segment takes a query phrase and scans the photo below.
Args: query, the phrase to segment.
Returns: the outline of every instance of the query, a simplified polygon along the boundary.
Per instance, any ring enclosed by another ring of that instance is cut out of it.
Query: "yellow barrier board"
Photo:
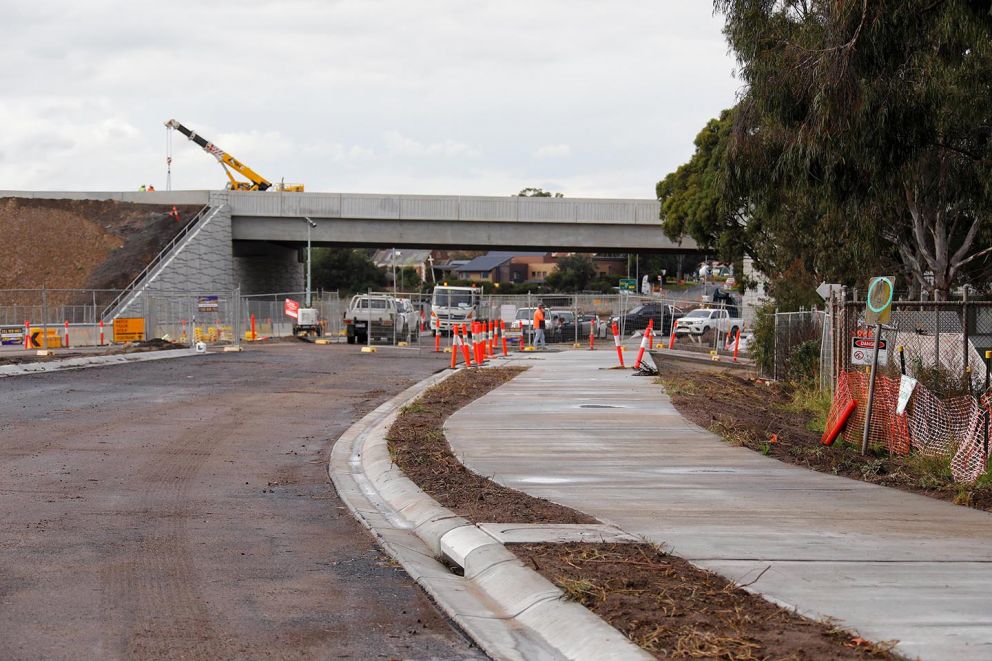
[[[116,318],[113,322],[113,342],[118,343],[137,341],[145,340],[145,323],[143,318]]]
[[[53,348],[57,348],[61,347],[62,338],[59,328],[47,328],[47,348],[45,345],[45,334],[43,328],[35,328],[31,327],[27,349]]]

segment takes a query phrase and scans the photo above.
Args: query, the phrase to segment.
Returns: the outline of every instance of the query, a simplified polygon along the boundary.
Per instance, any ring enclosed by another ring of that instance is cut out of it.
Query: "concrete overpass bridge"
[[[151,291],[229,291],[240,285],[244,293],[300,290],[302,273],[297,264],[297,247],[307,243],[307,225],[302,219],[309,216],[316,224],[310,235],[315,246],[453,248],[631,253],[642,252],[696,252],[694,241],[671,242],[660,229],[657,200],[619,199],[490,197],[211,191],[127,192],[52,192],[0,191],[0,197],[115,200],[134,203],[203,205],[203,211],[137,279],[117,307],[118,315],[137,303],[143,293]]]

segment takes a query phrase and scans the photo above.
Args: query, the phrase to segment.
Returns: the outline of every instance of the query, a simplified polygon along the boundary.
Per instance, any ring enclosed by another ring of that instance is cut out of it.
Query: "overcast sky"
[[[69,190],[134,190],[144,183],[166,188],[166,120],[174,117],[270,179],[304,183],[308,191],[391,193],[509,195],[528,185],[559,191],[571,197],[653,197],[655,182],[692,155],[692,139],[706,121],[733,103],[739,87],[717,17],[707,0],[529,0],[341,0],[165,2],[90,0],[83,2],[1,0],[0,62],[0,189]],[[226,180],[216,161],[177,133],[173,139],[173,189],[221,188]]]

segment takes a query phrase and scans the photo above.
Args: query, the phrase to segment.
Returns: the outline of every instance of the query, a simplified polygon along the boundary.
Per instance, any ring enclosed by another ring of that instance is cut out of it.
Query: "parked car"
[[[611,318],[611,323],[617,323],[624,334],[629,334],[635,331],[642,331],[647,328],[649,321],[654,320],[654,331],[660,335],[669,335],[671,331],[673,322],[683,316],[681,310],[670,305],[659,302],[651,302],[638,305],[621,317],[615,316]]]
[[[398,312],[397,327],[397,334],[408,340],[419,333],[420,316],[409,299],[400,298],[396,299]]]
[[[675,330],[676,337],[691,336],[707,336],[714,332],[729,333],[734,334],[743,327],[743,320],[736,317],[731,317],[729,312],[725,309],[702,308],[690,312],[680,319],[676,325]]]
[[[387,335],[391,337],[398,317],[397,299],[390,296],[374,294],[370,295],[363,294],[353,296],[349,303],[344,319],[347,336],[347,342],[350,344],[367,342],[370,332],[375,337],[382,336],[383,340]]]

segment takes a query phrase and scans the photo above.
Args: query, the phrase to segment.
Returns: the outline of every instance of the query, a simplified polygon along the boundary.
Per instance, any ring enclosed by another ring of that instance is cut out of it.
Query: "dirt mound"
[[[0,198],[0,236],[4,237],[4,248],[0,253],[0,289],[30,289],[44,286],[51,289],[120,289],[126,286],[201,208],[194,205],[177,206],[180,222],[169,216],[171,205],[150,205],[109,201],[9,198]],[[53,292],[52,303],[70,296]]]

